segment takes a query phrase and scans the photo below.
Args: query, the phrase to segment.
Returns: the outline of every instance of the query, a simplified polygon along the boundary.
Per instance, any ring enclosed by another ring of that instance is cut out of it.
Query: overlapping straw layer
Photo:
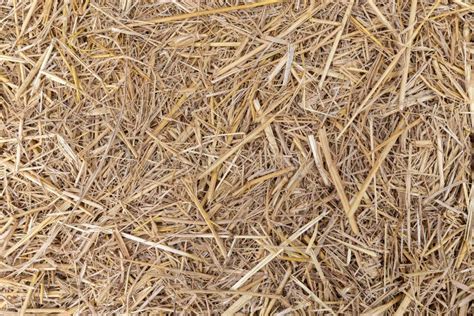
[[[474,296],[473,217],[470,134],[474,127],[474,6],[465,0],[445,1],[411,0],[391,1],[359,0],[331,1],[307,0],[213,1],[8,0],[0,2],[0,315],[163,315],[471,315]]]

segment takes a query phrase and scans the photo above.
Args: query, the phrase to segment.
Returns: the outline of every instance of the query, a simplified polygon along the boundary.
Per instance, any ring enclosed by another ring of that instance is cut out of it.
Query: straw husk
[[[474,116],[474,7],[468,1],[380,0],[315,1],[311,0],[207,1],[104,1],[10,0],[0,3],[0,279],[0,315],[167,315],[471,315],[474,297],[472,167]]]

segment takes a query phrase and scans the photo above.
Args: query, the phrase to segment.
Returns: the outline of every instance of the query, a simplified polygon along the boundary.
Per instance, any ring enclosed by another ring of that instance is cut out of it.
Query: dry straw
[[[398,1],[364,0],[323,1],[319,0],[206,0],[110,1],[0,0],[0,315],[473,315],[474,285],[472,171],[470,134],[474,131],[474,7],[468,0],[402,0]]]

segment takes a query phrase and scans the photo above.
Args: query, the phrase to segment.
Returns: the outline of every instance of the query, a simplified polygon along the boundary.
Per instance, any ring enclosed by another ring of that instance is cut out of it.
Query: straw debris
[[[316,1],[312,0],[150,1],[105,1],[9,0],[0,2],[0,244],[0,315],[402,315],[472,315],[474,295],[474,204],[472,196],[474,135],[474,7],[469,1],[379,0]]]

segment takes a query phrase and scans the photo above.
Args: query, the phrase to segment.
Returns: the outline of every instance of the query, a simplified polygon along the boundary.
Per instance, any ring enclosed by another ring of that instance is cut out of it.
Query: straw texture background
[[[85,0],[0,0],[0,315],[473,315],[474,291],[472,172],[470,135],[474,127],[474,5],[467,0],[346,0],[240,1],[234,0],[132,1]]]

